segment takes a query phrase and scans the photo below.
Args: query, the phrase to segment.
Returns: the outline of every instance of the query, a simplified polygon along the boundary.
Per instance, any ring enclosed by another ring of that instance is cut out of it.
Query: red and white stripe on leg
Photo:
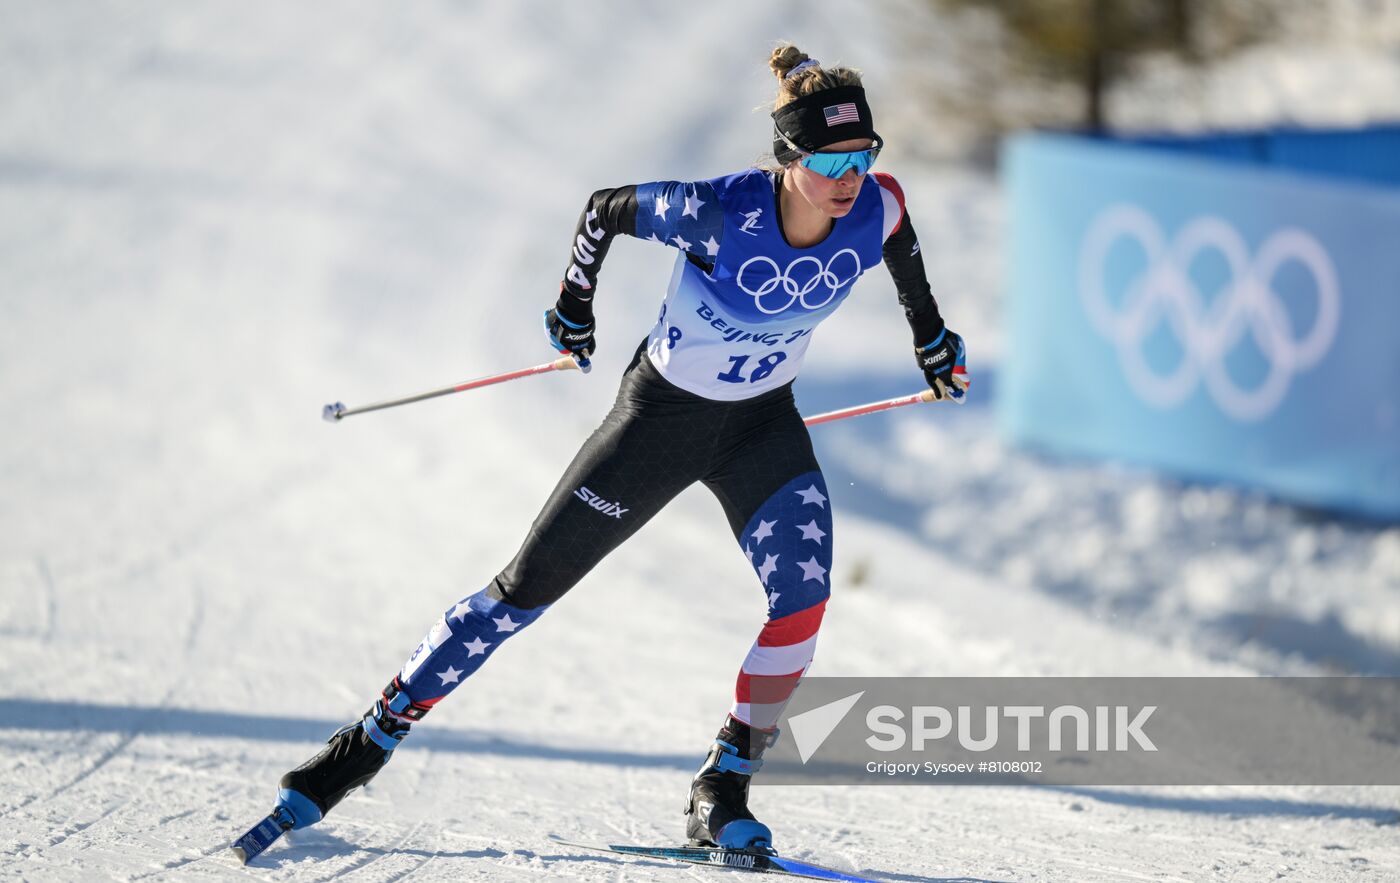
[[[825,597],[811,607],[767,621],[744,661],[736,683],[735,700],[730,712],[736,719],[759,729],[770,730],[777,725],[778,717],[800,679],[812,662],[819,630],[826,604]]]

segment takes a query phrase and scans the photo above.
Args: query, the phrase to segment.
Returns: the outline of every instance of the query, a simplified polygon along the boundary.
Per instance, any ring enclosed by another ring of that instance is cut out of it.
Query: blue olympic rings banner
[[[1400,191],[1341,183],[1153,150],[1064,136],[1028,135],[1011,140],[1005,158],[1010,212],[1008,330],[997,409],[1001,426],[1012,440],[1060,451],[1143,463],[1192,477],[1254,486],[1293,500],[1391,519],[1400,518]]]

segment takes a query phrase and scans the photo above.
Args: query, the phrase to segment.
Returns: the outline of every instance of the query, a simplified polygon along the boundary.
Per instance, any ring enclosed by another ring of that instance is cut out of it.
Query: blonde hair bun
[[[769,59],[769,68],[780,82],[774,104],[775,110],[802,96],[841,86],[861,86],[861,80],[859,70],[842,66],[827,68],[822,66],[814,59],[791,43],[783,43],[772,50]],[[810,62],[794,74],[794,70],[805,62]]]
[[[810,57],[792,44],[786,43],[774,48],[769,59],[769,67],[778,80],[783,81],[792,69],[803,62],[808,61]]]

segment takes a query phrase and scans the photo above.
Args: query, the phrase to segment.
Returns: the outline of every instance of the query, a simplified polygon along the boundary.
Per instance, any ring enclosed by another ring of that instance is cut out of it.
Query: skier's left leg
[[[702,768],[693,781],[687,809],[687,834],[695,844],[742,848],[752,845],[771,846],[771,830],[754,818],[747,805],[750,776],[760,768],[762,752],[777,736],[777,718],[812,660],[827,600],[832,559],[832,520],[826,486],[801,420],[794,408],[790,416],[776,421],[749,439],[718,475],[706,482],[721,500],[740,546],[754,568],[768,600],[768,617],[742,664],[736,684],[734,702]]]

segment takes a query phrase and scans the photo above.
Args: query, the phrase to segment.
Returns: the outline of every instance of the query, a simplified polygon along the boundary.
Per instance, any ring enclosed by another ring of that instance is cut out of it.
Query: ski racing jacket
[[[862,273],[882,260],[890,271],[917,346],[933,341],[944,327],[925,275],[917,237],[905,209],[903,192],[892,176],[878,172],[867,175],[848,215],[836,220],[826,239],[808,248],[794,248],[783,237],[780,214],[781,172],[750,169],[730,176],[692,182],[663,181],[599,190],[592,195],[579,220],[560,303],[572,317],[591,318],[598,273],[613,238],[620,233],[666,244],[680,251],[661,311],[647,341],[647,357],[670,383],[704,398],[728,401],[746,399],[794,380],[815,327],[838,308]]]

